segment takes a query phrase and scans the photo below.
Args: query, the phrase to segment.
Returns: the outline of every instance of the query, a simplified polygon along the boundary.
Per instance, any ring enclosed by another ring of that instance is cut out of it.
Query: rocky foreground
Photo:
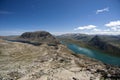
[[[120,69],[119,67],[115,67],[108,65],[106,65],[99,61],[92,59],[80,54],[76,54],[71,51],[65,46],[59,43],[59,41],[53,36],[49,33],[44,31],[39,31],[35,32],[26,32],[21,35],[21,36],[16,38],[16,40],[7,40],[12,38],[7,37],[6,40],[0,39],[0,80],[105,80],[103,79],[113,80],[120,79]]]
[[[53,46],[46,44],[45,43],[38,46],[35,46],[27,43],[13,42],[2,40],[0,40],[0,80],[102,80],[106,79],[113,80],[120,79],[120,68],[116,67],[111,67],[102,63],[98,61],[87,57],[82,55],[78,55],[67,49],[67,47],[61,44],[59,44],[55,46]]]

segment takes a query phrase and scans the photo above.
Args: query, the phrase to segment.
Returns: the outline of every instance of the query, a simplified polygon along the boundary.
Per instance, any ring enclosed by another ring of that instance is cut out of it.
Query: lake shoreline
[[[90,49],[83,47],[80,46],[72,43],[62,42],[61,43],[65,45],[71,50],[75,53],[78,54],[82,54],[87,56],[98,60],[106,64],[116,66],[120,66],[120,58],[118,57],[113,56],[105,54],[105,53],[98,52],[97,50]]]

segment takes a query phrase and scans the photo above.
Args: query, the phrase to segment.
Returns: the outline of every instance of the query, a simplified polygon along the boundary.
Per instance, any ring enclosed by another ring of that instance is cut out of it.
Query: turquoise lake
[[[120,58],[108,55],[104,53],[98,52],[98,51],[85,48],[78,46],[74,44],[73,44],[68,43],[64,45],[67,45],[68,48],[74,52],[78,54],[83,54],[92,58],[94,58],[108,64],[116,65],[120,66]]]

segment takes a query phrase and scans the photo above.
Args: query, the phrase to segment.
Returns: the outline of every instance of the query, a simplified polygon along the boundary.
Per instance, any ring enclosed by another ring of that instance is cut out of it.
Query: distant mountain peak
[[[90,41],[90,42],[93,41],[101,41],[101,38],[97,35],[93,37]]]
[[[30,41],[44,43],[58,43],[58,41],[53,35],[46,31],[36,31],[34,32],[26,32],[22,34],[19,38],[22,40]]]

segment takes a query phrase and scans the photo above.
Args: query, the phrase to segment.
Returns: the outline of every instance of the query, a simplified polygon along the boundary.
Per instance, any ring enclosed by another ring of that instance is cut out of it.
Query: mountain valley
[[[25,33],[24,33],[20,36],[16,36],[18,37],[13,39],[16,39],[13,41],[5,39],[0,39],[0,79],[3,80],[100,80],[109,79],[111,80],[120,78],[120,69],[118,66],[114,66],[102,63],[102,62],[92,58],[90,58],[84,55],[75,53],[69,49],[64,45],[59,42],[59,40],[52,36],[50,33],[41,31],[39,32],[32,32],[31,31],[29,35]],[[34,45],[29,43],[31,42],[36,43],[40,42],[41,44],[39,45]],[[51,42],[48,41],[52,39],[52,46],[51,44],[50,46]],[[32,37],[36,37],[35,40],[33,40],[34,38]],[[41,34],[43,34],[43,33],[47,35],[43,35]],[[23,40],[24,41],[26,42],[23,43]],[[41,39],[41,35],[43,36],[42,37]],[[47,37],[48,35],[49,37],[49,38]],[[22,42],[19,42],[21,41],[22,39]],[[54,42],[54,46],[53,44]]]

